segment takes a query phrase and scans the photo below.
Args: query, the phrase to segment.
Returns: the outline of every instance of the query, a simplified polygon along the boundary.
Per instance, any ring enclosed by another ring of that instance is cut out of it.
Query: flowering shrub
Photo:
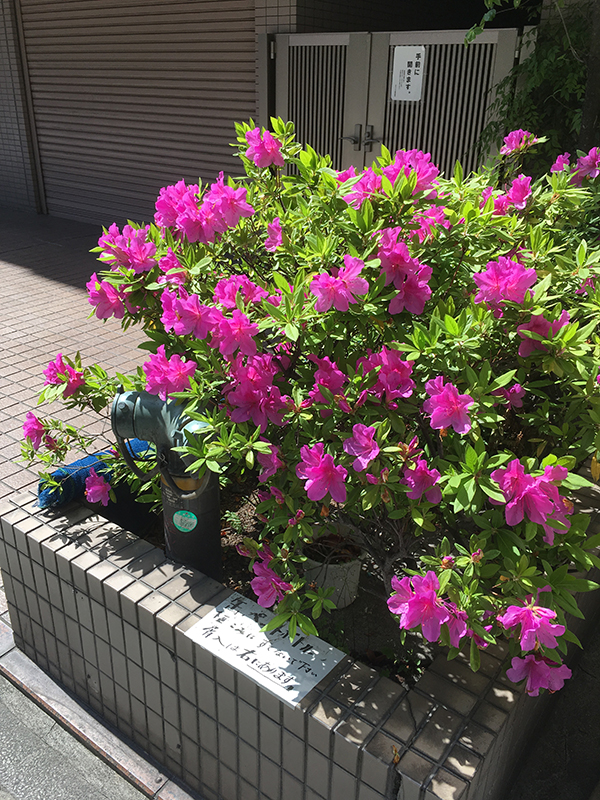
[[[545,178],[535,181],[520,172],[519,158],[539,140],[525,130],[508,135],[497,165],[465,178],[458,163],[452,178],[443,178],[427,153],[387,150],[363,173],[333,171],[329,160],[294,142],[292,124],[273,119],[273,133],[246,124],[236,127],[245,179],[220,178],[208,188],[180,182],[160,190],[153,224],[107,228],[97,247],[103,269],[88,282],[89,301],[98,319],[117,317],[125,329],[134,324],[145,330],[148,356],[136,375],[109,378],[103,370],[59,355],[47,368],[43,400],[62,398],[68,406],[105,408],[118,385],[180,400],[190,417],[208,425],[185,446],[193,472],[255,470],[261,487],[258,513],[264,522],[263,540],[244,542],[259,603],[278,606],[273,626],[289,621],[291,631],[315,632],[313,619],[332,605],[328,591],[306,584],[303,575],[304,548],[330,523],[350,536],[377,564],[401,631],[419,629],[427,640],[448,645],[452,656],[469,640],[472,668],[477,669],[480,649],[506,635],[513,655],[509,678],[526,681],[529,693],[559,688],[570,673],[560,660],[568,642],[577,639],[567,628],[565,612],[580,615],[572,593],[597,587],[575,573],[600,565],[594,551],[600,536],[586,537],[587,516],[575,512],[572,493],[589,482],[576,469],[591,454],[593,477],[600,477],[596,454],[600,444],[599,340],[595,332],[600,308],[597,177],[600,166],[596,148],[570,165],[562,155]],[[29,415],[25,425],[26,451],[52,464],[64,457],[68,445],[90,446],[73,428]],[[108,483],[95,474],[87,487],[88,499],[107,503]],[[114,456],[114,481],[127,472]]]

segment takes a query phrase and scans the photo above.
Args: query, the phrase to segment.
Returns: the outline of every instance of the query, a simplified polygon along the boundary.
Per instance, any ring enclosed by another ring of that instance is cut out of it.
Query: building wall
[[[0,0],[0,205],[7,206],[15,209],[35,211],[36,207],[30,157],[26,131],[24,108],[19,71],[16,30],[12,14],[12,5],[9,0]]]

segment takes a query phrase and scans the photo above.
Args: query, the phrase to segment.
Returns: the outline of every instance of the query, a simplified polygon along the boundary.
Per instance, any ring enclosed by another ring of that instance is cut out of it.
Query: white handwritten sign
[[[394,46],[394,53],[391,94],[391,100],[412,101],[420,101],[422,92],[422,83],[425,53],[425,48],[421,46],[402,46]]]
[[[188,637],[247,676],[292,707],[297,705],[307,693],[327,675],[344,656],[342,652],[316,637],[297,634],[292,644],[289,639],[287,625],[267,633],[262,633],[261,628],[274,618],[274,614],[241,595],[233,594],[187,631]]]

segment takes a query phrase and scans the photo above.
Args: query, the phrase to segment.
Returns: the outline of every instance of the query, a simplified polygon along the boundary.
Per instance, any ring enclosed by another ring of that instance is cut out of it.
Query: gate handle
[[[363,141],[363,145],[370,153],[371,149],[371,145],[374,143],[382,142],[382,139],[373,137],[373,125],[367,125],[365,132],[365,138]]]
[[[344,136],[340,137],[340,140],[346,140],[352,142],[354,151],[360,151],[361,147],[361,143],[362,125],[356,123],[354,131],[354,136]]]

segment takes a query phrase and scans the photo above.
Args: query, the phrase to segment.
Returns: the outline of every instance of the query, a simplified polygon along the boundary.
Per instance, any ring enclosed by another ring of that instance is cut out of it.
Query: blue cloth
[[[112,473],[107,464],[101,458],[107,454],[106,450],[73,462],[60,468],[51,474],[54,479],[60,482],[61,488],[53,487],[46,487],[44,480],[40,481],[38,488],[38,505],[42,508],[59,506],[76,499],[84,496],[86,479],[89,475],[92,468],[110,482]],[[144,459],[151,451],[148,442],[137,439],[131,439],[127,444],[130,454],[135,458]]]

